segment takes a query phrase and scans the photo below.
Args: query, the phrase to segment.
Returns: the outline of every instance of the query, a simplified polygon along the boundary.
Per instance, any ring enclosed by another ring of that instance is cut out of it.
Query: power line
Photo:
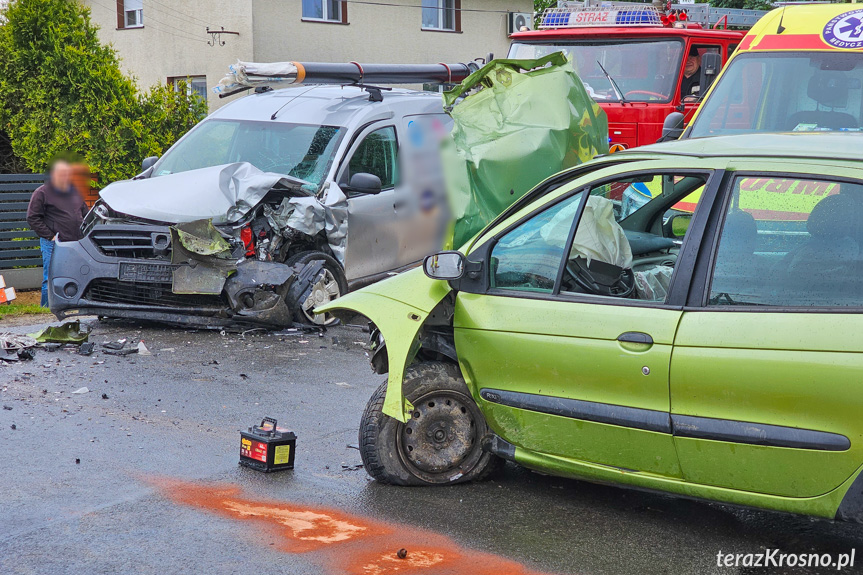
[[[207,40],[190,36],[188,31],[170,25],[148,16],[147,19],[165,26],[181,33],[176,35],[188,40],[207,43]],[[97,5],[113,13],[116,9],[105,5],[95,0],[88,0],[93,4]],[[155,26],[149,26],[155,29],[168,33],[172,33]]]
[[[212,25],[212,22],[208,22],[196,17],[191,14],[169,6],[157,0],[147,0],[147,4],[156,4],[163,7],[166,10],[160,10],[165,14],[176,18],[183,19],[191,23],[199,23],[205,26]],[[166,11],[169,10],[177,15],[175,15]],[[182,18],[180,16],[186,17]]]
[[[425,7],[421,5],[413,5],[384,2],[379,2],[368,0],[340,0],[343,2],[349,4],[356,4],[393,7],[421,9],[448,10],[448,9],[460,12],[494,13],[503,14],[507,14],[512,11],[506,10],[496,10],[461,8],[431,7]]]

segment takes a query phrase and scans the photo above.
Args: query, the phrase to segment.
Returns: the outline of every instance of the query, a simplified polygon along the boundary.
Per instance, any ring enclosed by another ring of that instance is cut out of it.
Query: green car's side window
[[[709,306],[742,305],[796,307],[836,307],[863,306],[863,183],[832,182],[827,180],[786,177],[745,177],[735,179],[719,243],[709,297]]]
[[[538,292],[551,293],[553,289],[581,198],[582,192],[577,193],[534,216],[503,236],[493,248],[491,256],[491,288]]]

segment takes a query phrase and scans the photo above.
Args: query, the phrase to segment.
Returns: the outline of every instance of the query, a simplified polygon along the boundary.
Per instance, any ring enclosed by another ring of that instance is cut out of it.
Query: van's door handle
[[[652,337],[649,334],[641,332],[626,332],[618,335],[617,341],[621,342],[630,343],[653,345],[654,341]]]

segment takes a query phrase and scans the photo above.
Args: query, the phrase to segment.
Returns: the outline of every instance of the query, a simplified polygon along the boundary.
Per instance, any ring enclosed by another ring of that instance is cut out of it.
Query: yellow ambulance
[[[863,131],[863,4],[814,4],[810,5],[788,5],[774,10],[762,17],[744,38],[706,96],[704,101],[683,133],[684,138],[759,132]]]

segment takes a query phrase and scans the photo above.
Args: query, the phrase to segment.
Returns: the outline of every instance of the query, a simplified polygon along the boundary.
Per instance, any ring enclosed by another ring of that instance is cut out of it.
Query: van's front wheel
[[[489,430],[478,407],[471,396],[457,366],[448,363],[428,362],[413,365],[407,369],[403,385],[404,395],[415,406],[408,423],[402,423],[381,413],[387,386],[385,381],[371,398],[362,416],[359,438],[361,456],[367,472],[375,479],[383,483],[398,485],[444,485],[484,479],[501,463],[498,458],[482,451],[480,440]]]
[[[311,261],[322,260],[324,265],[323,269],[324,273],[321,279],[313,286],[312,291],[306,301],[300,302],[298,311],[296,315],[296,320],[302,323],[313,325],[330,326],[336,323],[337,319],[331,313],[314,313],[314,308],[322,306],[334,300],[348,292],[348,286],[345,274],[340,264],[332,257],[321,252],[311,251],[305,251],[294,255],[285,262],[289,267],[298,264],[305,264]]]

